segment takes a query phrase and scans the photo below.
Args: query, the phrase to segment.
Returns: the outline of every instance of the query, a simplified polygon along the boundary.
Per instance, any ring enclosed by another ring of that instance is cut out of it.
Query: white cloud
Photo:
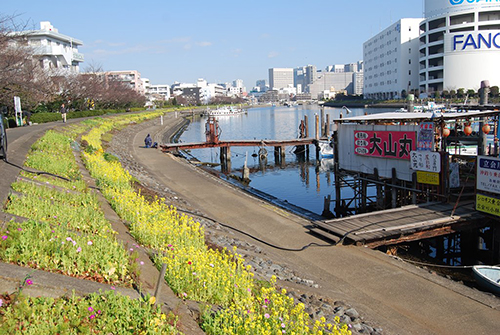
[[[279,54],[279,53],[275,51],[271,51],[268,55],[268,58],[274,58],[278,56]]]
[[[212,43],[207,41],[202,41],[204,42],[198,42],[197,45],[203,47],[207,47],[212,45]]]

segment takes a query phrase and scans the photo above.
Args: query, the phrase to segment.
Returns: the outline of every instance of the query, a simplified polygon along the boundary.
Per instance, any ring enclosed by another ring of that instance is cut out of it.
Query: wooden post
[[[309,136],[308,120],[308,116],[306,114],[304,117],[304,121],[305,137],[308,138]]]
[[[317,113],[315,116],[315,139],[318,140],[319,140],[320,135],[319,134],[319,116]]]
[[[384,209],[384,206],[382,185],[379,183],[380,181],[378,170],[376,167],[374,170],[374,175],[376,182],[377,180],[376,189],[376,196],[377,202],[376,200],[377,208],[378,209]]]
[[[417,183],[416,172],[412,173],[412,188],[415,190],[417,187]],[[414,191],[412,191],[412,204],[417,204],[417,193]]]
[[[325,198],[324,196],[324,208],[322,214],[323,217],[325,217],[329,218],[333,216],[330,210],[331,196],[329,193]]]
[[[321,128],[320,137],[326,136],[325,135],[324,131],[325,129],[325,115],[324,106],[321,106]]]
[[[329,114],[326,115],[325,132],[325,136],[327,136],[328,137],[330,133],[330,125]]]
[[[304,122],[305,138],[308,138],[309,136],[308,116],[306,114],[304,117]],[[307,145],[305,146],[306,150],[306,161],[309,161],[309,152],[310,154],[309,148],[310,150],[309,145]]]
[[[221,169],[223,173],[230,173],[231,171],[231,158],[230,147],[220,147],[220,155],[221,165]]]
[[[335,203],[335,213],[336,217],[340,217],[341,213],[340,214],[341,204],[341,183],[339,163],[339,157],[338,152],[339,154],[338,143],[338,134],[336,131],[333,135],[334,139],[334,169]]]
[[[274,149],[275,164],[276,166],[280,166],[281,164],[281,153],[280,155],[281,147],[279,146],[275,146]]]
[[[367,182],[366,178],[363,178],[361,181],[361,207],[362,213],[364,213],[366,212],[367,202]],[[365,177],[364,175],[363,177]]]
[[[391,187],[392,197],[392,208],[396,208],[397,206],[397,188],[393,187]],[[392,185],[396,185],[397,181],[397,176],[396,169],[394,168],[392,168],[392,182],[391,180]]]

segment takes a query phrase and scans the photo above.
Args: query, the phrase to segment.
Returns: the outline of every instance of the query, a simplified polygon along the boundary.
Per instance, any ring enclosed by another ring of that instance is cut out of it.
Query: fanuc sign
[[[431,18],[437,16],[446,15],[447,13],[465,10],[469,9],[473,9],[477,7],[490,7],[500,5],[500,0],[426,0],[425,5],[425,18]]]
[[[479,51],[486,51],[490,50],[499,51],[500,49],[500,31],[484,31],[480,32],[467,32],[451,34],[447,34],[445,38],[445,52],[448,53],[462,52]]]
[[[450,4],[454,6],[459,5],[469,4],[473,4],[482,2],[485,3],[500,2],[500,0],[449,0]]]

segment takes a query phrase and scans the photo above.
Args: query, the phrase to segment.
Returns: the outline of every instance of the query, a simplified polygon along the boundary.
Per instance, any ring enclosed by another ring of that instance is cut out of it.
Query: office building
[[[270,68],[269,71],[269,86],[271,90],[278,90],[284,88],[290,87],[294,87],[294,73],[293,68]]]
[[[392,99],[401,97],[403,91],[408,92],[414,92],[419,90],[419,27],[423,19],[401,19],[367,41],[363,45],[364,88],[363,93],[365,98],[376,99]]]

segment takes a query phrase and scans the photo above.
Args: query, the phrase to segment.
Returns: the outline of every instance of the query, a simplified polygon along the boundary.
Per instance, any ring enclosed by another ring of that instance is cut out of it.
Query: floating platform
[[[311,231],[337,243],[362,245],[372,248],[445,235],[461,230],[470,229],[474,226],[481,227],[481,222],[484,216],[473,208],[473,202],[464,202],[459,204],[456,209],[454,204],[435,202],[418,205],[409,205],[398,208],[391,209],[355,215],[348,217],[312,222]]]

